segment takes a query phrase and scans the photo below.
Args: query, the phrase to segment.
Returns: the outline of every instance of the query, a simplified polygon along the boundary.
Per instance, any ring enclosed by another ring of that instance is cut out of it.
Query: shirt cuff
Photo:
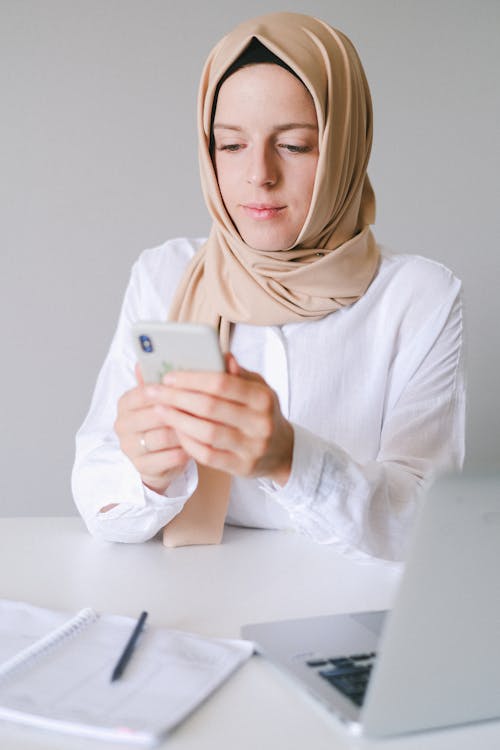
[[[318,444],[319,439],[308,430],[293,423],[294,439],[291,473],[285,485],[281,486],[272,480],[265,478],[261,478],[257,481],[262,489],[285,509],[289,511],[305,507],[310,504],[310,498],[314,496],[320,482],[324,460],[324,452]]]
[[[165,505],[165,500],[182,500],[184,502],[195,492],[198,482],[198,473],[196,463],[192,458],[188,463],[185,468],[168,486],[164,493],[159,493],[143,485],[144,496],[147,504],[149,503],[161,507]]]
[[[119,499],[117,505],[106,512],[96,512],[92,514],[86,514],[85,520],[90,532],[104,540],[122,542],[141,542],[152,538],[181,511],[185,503],[196,489],[198,481],[198,473],[195,462],[191,461],[185,469],[169,486],[165,494],[159,494],[144,486],[139,477],[140,491],[135,496]]]

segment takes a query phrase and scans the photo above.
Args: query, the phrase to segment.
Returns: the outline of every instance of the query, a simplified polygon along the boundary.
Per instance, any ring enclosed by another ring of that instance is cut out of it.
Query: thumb
[[[242,370],[233,354],[229,352],[225,354],[225,364],[227,373],[233,375],[240,375]]]
[[[225,355],[226,367],[226,371],[228,374],[235,375],[239,376],[247,380],[261,382],[265,382],[261,375],[255,372],[250,371],[240,366],[233,354],[229,352]]]

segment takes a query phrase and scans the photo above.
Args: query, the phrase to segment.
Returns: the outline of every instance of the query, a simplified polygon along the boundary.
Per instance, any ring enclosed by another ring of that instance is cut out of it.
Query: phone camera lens
[[[153,345],[151,340],[149,336],[145,335],[140,335],[139,338],[140,343],[141,347],[144,352],[149,353],[153,352]]]

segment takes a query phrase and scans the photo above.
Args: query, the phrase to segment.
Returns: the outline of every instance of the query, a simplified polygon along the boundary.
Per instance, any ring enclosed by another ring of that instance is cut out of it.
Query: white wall
[[[198,183],[195,131],[196,89],[204,58],[220,36],[245,17],[280,9],[313,13],[345,31],[356,44],[366,69],[374,100],[375,140],[370,172],[377,194],[378,214],[375,229],[378,240],[399,250],[427,255],[448,264],[464,281],[467,317],[469,401],[468,464],[500,466],[500,426],[498,398],[500,296],[497,290],[500,267],[497,223],[500,113],[497,74],[500,69],[500,3],[495,0],[325,0],[237,3],[227,0],[171,2],[167,0],[0,0],[0,215],[2,352],[0,426],[0,515],[73,514],[69,483],[75,432],[86,411],[97,372],[112,334],[131,264],[142,249],[177,235],[206,234],[209,224]]]

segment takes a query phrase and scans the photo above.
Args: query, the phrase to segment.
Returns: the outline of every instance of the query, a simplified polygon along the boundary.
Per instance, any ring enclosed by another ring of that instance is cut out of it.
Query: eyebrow
[[[293,122],[274,126],[273,130],[281,132],[286,131],[298,129],[306,129],[316,131],[318,130],[317,125],[311,123],[297,122]],[[244,130],[242,127],[235,125],[220,123],[214,123],[214,129],[223,129],[236,131],[240,132]]]

